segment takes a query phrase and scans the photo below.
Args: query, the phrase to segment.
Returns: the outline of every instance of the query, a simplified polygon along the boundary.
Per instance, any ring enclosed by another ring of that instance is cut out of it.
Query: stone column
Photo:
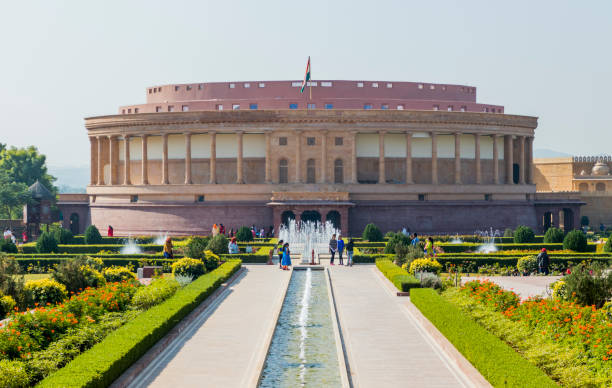
[[[454,134],[455,146],[455,158],[454,165],[455,169],[454,176],[454,180],[455,184],[461,184],[461,161],[460,138],[460,133],[456,133]]]
[[[141,164],[141,174],[142,178],[141,185],[149,185],[148,178],[148,135],[144,134],[141,137],[141,151],[142,155]]]
[[[211,149],[210,150],[210,163],[209,161],[210,172],[209,183],[211,184],[215,184],[216,182],[216,133],[217,132],[214,131],[210,132],[211,141],[210,144]]]
[[[526,137],[522,136],[518,138],[519,142],[519,184],[525,184],[525,170],[526,166],[525,159],[525,138]]]
[[[328,132],[326,131],[322,131],[321,152],[321,182],[326,184],[327,180],[327,138]]]
[[[302,160],[301,155],[302,139],[302,135],[301,131],[295,131],[296,137],[296,146],[295,153],[296,157],[295,166],[295,183],[300,183],[302,182],[301,171],[301,166]]]
[[[162,133],[162,184],[169,184],[168,167],[168,134],[164,133],[163,135]]]
[[[116,167],[116,162],[114,157],[116,145],[115,142],[115,138],[113,135],[109,135],[111,136],[108,136],[109,146],[109,163],[110,169],[109,182],[110,186],[115,184]]]
[[[357,136],[357,132],[353,131],[352,133],[351,131],[352,137],[351,162],[351,183],[355,184],[358,183],[357,168],[357,148],[356,144]]]
[[[244,133],[242,131],[238,131],[237,134],[237,144],[238,148],[237,153],[237,179],[236,183],[241,184],[245,183],[244,182],[243,171],[243,137]]]
[[[131,172],[130,149],[130,136],[125,134],[124,139],[124,175],[123,184],[126,185],[131,185]]]
[[[513,142],[512,135],[505,135],[505,155],[506,177],[506,184],[513,184]]]
[[[99,159],[98,151],[97,138],[92,136],[89,137],[90,143],[90,185],[96,185],[98,178],[98,157]]]
[[[97,150],[98,148],[97,155],[98,155],[97,162],[97,174],[98,172],[97,180],[97,184],[100,185],[104,185],[104,175],[103,152],[103,139],[100,135],[96,137],[97,141]]]
[[[482,182],[481,166],[480,145],[480,134],[476,134],[474,135],[475,139],[475,161],[476,167],[475,165],[476,175],[476,184],[481,184]]]
[[[412,132],[407,132],[406,135],[406,160],[405,162],[406,184],[412,184],[413,182],[412,171]]]
[[[385,156],[384,137],[386,132],[384,131],[380,131],[378,132],[379,136],[379,178],[378,183],[381,184],[385,184],[386,182],[385,169]]]
[[[271,132],[267,131],[265,133],[265,148],[266,146],[265,153],[265,183],[271,183]]]
[[[527,177],[526,179],[528,184],[534,184],[533,157],[533,143],[534,137],[529,136],[531,137],[527,137],[527,147],[526,154],[527,158],[526,163],[526,171]]]
[[[431,178],[432,184],[438,184],[437,158],[437,134],[434,132],[431,133],[432,147],[431,169]]]
[[[185,150],[186,154],[185,159],[185,184],[187,185],[192,184],[192,169],[191,146],[191,138],[192,134],[188,132],[189,133],[185,133],[185,145],[186,149]]]
[[[494,184],[498,184],[500,183],[499,176],[499,162],[498,141],[498,136],[499,135],[496,134],[492,135],[493,145],[493,170]]]

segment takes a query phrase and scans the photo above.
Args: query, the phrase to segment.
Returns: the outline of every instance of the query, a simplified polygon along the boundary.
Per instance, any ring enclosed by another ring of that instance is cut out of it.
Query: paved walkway
[[[222,293],[218,299],[189,325],[182,332],[137,378],[131,382],[130,387],[247,387],[256,383],[266,355],[266,346],[274,328],[291,272],[279,270],[277,266],[255,265],[245,265],[246,270],[232,286]]]
[[[462,284],[477,279],[482,280],[487,279],[497,284],[504,289],[509,291],[511,290],[518,294],[523,299],[535,296],[547,297],[547,287],[554,282],[561,278],[561,276],[509,276],[480,276],[476,277],[462,277]]]
[[[333,289],[349,360],[352,378],[356,387],[459,387],[468,385],[460,373],[451,364],[415,320],[403,304],[408,302],[406,298],[395,296],[376,272],[374,265],[357,265],[350,268],[336,266],[330,268]]]

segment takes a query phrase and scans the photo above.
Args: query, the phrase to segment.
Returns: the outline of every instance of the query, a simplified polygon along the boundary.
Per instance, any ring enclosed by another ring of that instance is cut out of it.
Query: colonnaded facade
[[[565,211],[567,228],[573,227],[579,214],[579,199],[551,194],[537,198],[532,157],[536,117],[506,115],[502,106],[477,103],[475,87],[424,83],[375,81],[313,81],[302,95],[297,80],[166,85],[147,88],[147,104],[119,107],[119,115],[92,117],[85,120],[91,147],[91,180],[88,190],[87,214],[78,215],[104,230],[111,224],[117,234],[145,234],[167,232],[174,234],[207,234],[214,223],[223,223],[227,229],[247,225],[276,228],[288,219],[333,221],[346,234],[359,235],[367,223],[374,222],[385,231],[407,228],[413,231],[435,233],[471,233],[478,229],[514,227],[519,224],[541,227],[543,214],[553,208]]]

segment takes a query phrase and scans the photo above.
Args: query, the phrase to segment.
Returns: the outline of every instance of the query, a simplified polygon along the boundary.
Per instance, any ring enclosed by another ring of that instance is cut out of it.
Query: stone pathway
[[[351,371],[352,381],[356,387],[454,387],[471,386],[470,382],[453,364],[432,339],[403,304],[409,302],[406,297],[396,297],[373,265],[356,265],[350,268],[336,266],[330,267],[332,284]]]
[[[461,279],[463,284],[472,280],[482,280],[487,279],[497,284],[501,287],[509,291],[511,290],[518,294],[523,299],[535,296],[547,296],[547,287],[554,282],[561,278],[561,276],[480,276],[477,277],[464,277]]]
[[[277,266],[257,265],[245,265],[246,271],[206,309],[183,330],[179,336],[130,383],[128,387],[246,387],[256,385],[266,354],[266,347],[275,327],[276,317],[280,310],[291,272],[279,270]]]

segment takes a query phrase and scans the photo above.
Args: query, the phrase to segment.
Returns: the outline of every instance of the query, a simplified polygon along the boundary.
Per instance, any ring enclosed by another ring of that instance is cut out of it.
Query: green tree
[[[6,172],[12,182],[22,183],[29,187],[38,180],[50,190],[55,193],[56,189],[53,185],[55,178],[48,174],[46,163],[46,157],[38,152],[37,147],[31,146],[26,148],[6,147],[0,148],[0,169]]]
[[[0,169],[0,216],[10,219],[18,215],[22,206],[30,201],[31,195],[26,184],[13,181],[6,172]]]

